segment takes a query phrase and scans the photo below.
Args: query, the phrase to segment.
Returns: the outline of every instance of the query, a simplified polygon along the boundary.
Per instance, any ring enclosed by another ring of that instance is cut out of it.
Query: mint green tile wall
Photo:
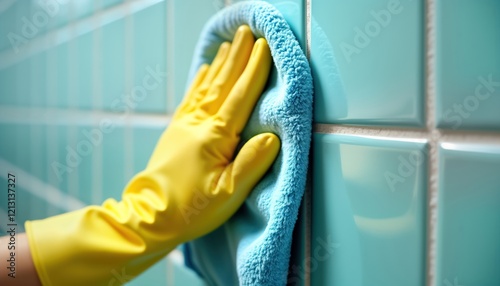
[[[1,35],[7,35],[12,32],[13,33],[17,33],[13,29],[12,23],[14,23],[16,18],[15,7],[16,1],[10,1],[2,6],[0,12],[2,13],[0,19],[0,31]],[[0,37],[0,49],[2,50],[10,46],[10,42],[8,36]]]
[[[72,63],[77,67],[71,70],[73,70],[72,76],[73,78],[70,92],[74,95],[75,100],[69,107],[77,107],[83,109],[91,109],[93,106],[93,91],[92,87],[93,83],[92,71],[94,51],[93,45],[95,40],[92,33],[86,33],[72,40],[69,44],[73,51],[72,57],[74,56]]]
[[[47,56],[45,52],[40,53],[35,55],[31,58],[31,64],[29,73],[22,78],[26,78],[29,74],[29,84],[26,85],[29,87],[29,100],[28,104],[35,107],[42,107],[46,106],[47,82],[47,70],[46,66],[47,60]]]
[[[0,128],[2,131],[3,138],[9,138],[9,140],[0,140],[0,155],[2,158],[11,162],[15,162],[16,158],[16,141],[17,137],[16,126],[12,124],[6,123],[1,123]]]
[[[77,193],[79,199],[85,204],[100,203],[93,201],[92,191],[93,185],[93,180],[92,163],[97,160],[99,155],[98,152],[93,152],[87,156],[82,156],[78,155],[80,159],[75,167],[71,166],[72,171],[65,174],[63,178],[64,182],[72,182],[76,181],[76,186],[72,185],[71,186],[72,191]],[[67,139],[67,146],[77,152],[78,144],[85,144],[82,142],[90,142],[87,134],[90,134],[96,127],[95,125],[85,124],[75,126],[70,126],[70,133]],[[102,144],[92,145],[95,151],[100,151],[102,148]],[[64,147],[65,151],[64,156],[67,156],[71,153]],[[69,166],[66,157],[62,161],[65,165]]]
[[[124,94],[126,87],[125,83],[126,79],[125,69],[126,57],[125,44],[126,32],[127,32],[125,28],[127,19],[123,18],[110,23],[102,27],[97,40],[101,42],[101,51],[99,55],[98,65],[101,70],[102,102],[101,106],[97,105],[96,108],[106,109],[110,109],[114,100]]]
[[[168,2],[167,9],[170,11],[168,20],[171,27],[175,27],[168,31],[168,40],[171,42],[169,54],[169,58],[172,62],[171,69],[169,69],[169,87],[175,96],[175,104],[180,103],[187,85],[186,83],[193,53],[203,26],[211,16],[224,7],[224,3],[222,0],[206,1],[193,1],[173,0]],[[196,9],[192,8],[196,5]]]
[[[498,209],[500,190],[497,177],[500,142],[498,107],[499,36],[496,32],[500,12],[498,1],[461,1],[433,0],[421,1],[391,0],[385,1],[309,0],[308,4],[310,32],[307,36],[315,86],[315,117],[312,168],[313,181],[310,261],[309,268],[311,285],[497,285],[500,278],[493,265],[499,265],[500,254],[495,243],[498,239]],[[400,208],[416,209],[418,214],[405,222],[405,234],[393,230],[399,225],[397,221],[387,222],[390,232],[372,231]],[[358,32],[358,41],[364,38],[356,28],[378,30],[371,21],[379,21],[380,31],[375,37],[368,38],[365,46],[352,53],[349,64],[342,47],[353,42]],[[413,192],[380,192],[384,182],[380,180],[385,170],[398,170],[387,179],[402,190],[417,190]],[[406,164],[403,152],[422,149],[424,161],[418,167]],[[338,246],[326,258],[317,237],[331,237]],[[383,26],[379,16],[395,6],[402,8],[401,13],[390,15],[391,23]],[[408,143],[416,141],[428,142],[425,149]],[[413,179],[418,170],[418,183]]]
[[[500,274],[496,266],[500,264],[500,247],[497,242],[500,238],[500,176],[498,176],[500,168],[500,146],[472,144],[454,144],[446,143],[440,145],[439,154],[440,158],[439,171],[440,176],[439,189],[439,200],[442,202],[439,207],[438,244],[438,266],[437,281],[441,282],[458,280],[461,285],[493,285],[500,284]]]
[[[437,5],[437,58],[436,62],[437,76],[437,125],[444,128],[459,129],[491,129],[500,130],[500,59],[500,35],[497,30],[500,25],[500,2],[494,0],[470,1],[465,0],[453,1],[438,0]]]
[[[375,1],[313,0],[311,4],[311,60],[315,85],[315,121],[325,123],[392,125],[416,125],[420,127],[423,123],[423,54],[423,1],[389,1],[383,0]]]
[[[284,14],[307,54],[311,56],[315,86],[315,138],[333,137],[352,136],[372,142],[359,148],[370,151],[370,156],[360,157],[361,153],[347,150],[329,153],[331,145],[353,147],[356,143],[341,141],[324,144],[316,139],[311,164],[311,176],[327,178],[324,184],[312,186],[313,209],[304,204],[295,234],[289,279],[291,285],[322,285],[329,281],[337,285],[380,285],[401,282],[397,285],[496,285],[498,276],[487,266],[500,258],[493,242],[498,234],[494,228],[499,189],[495,178],[487,175],[495,170],[495,163],[482,164],[496,159],[489,150],[500,148],[496,97],[492,95],[486,105],[482,104],[469,117],[463,116],[459,134],[453,131],[454,125],[444,116],[450,103],[461,103],[476,86],[474,80],[481,75],[497,77],[498,56],[494,52],[499,40],[493,32],[497,18],[497,1],[394,0],[369,2],[340,0],[268,0]],[[74,1],[50,8],[58,10],[26,42],[16,47],[4,36],[11,32],[23,35],[23,16],[33,23],[33,17],[44,11],[42,1],[6,1],[0,7],[0,92],[0,167],[23,171],[24,183],[20,188],[23,212],[18,221],[42,218],[86,205],[100,203],[108,196],[118,198],[123,187],[133,174],[144,168],[158,138],[168,122],[168,116],[183,96],[192,55],[199,34],[207,19],[231,1],[175,0],[114,1]],[[394,240],[394,234],[363,235],[364,239],[355,242],[343,231],[358,224],[347,224],[356,217],[345,210],[352,202],[337,195],[355,185],[355,192],[344,192],[367,207],[364,214],[374,221],[381,218],[368,210],[390,211],[408,206],[410,192],[396,193],[400,204],[377,191],[381,187],[369,179],[384,169],[398,170],[402,161],[389,159],[379,154],[406,154],[411,150],[427,150],[424,163],[419,166],[418,180],[394,177],[396,185],[416,190],[411,205],[419,209],[406,239]],[[353,27],[371,22],[372,13],[398,3],[406,14],[392,15],[391,23],[358,54],[359,63],[337,63],[339,43],[354,39]],[[161,261],[129,285],[203,285],[196,275],[183,267],[177,251],[171,257]],[[99,128],[99,122],[111,119],[115,128],[74,167],[59,178],[51,164],[55,162],[66,163],[67,148],[87,140],[86,132]],[[164,75],[142,101],[131,101],[129,95],[140,86],[149,69],[157,69]],[[318,234],[339,238],[340,245],[327,260],[322,260],[315,251],[319,245]],[[477,151],[448,168],[451,153],[438,147],[461,143]],[[454,243],[442,243],[457,235],[456,224],[483,234],[480,246],[470,247],[470,236],[463,236]],[[368,253],[356,262],[354,256],[345,255],[356,249]],[[348,156],[348,168],[340,168],[334,163]],[[414,140],[428,142],[428,150],[413,144]],[[361,281],[345,273],[365,273]],[[368,175],[353,181],[348,174],[358,176],[365,171]],[[402,255],[391,256],[387,254],[397,248]],[[379,254],[379,245],[387,246],[388,251]],[[454,213],[462,210],[460,222]],[[481,254],[479,259],[462,259]],[[4,174],[0,174],[0,184],[5,182]],[[403,282],[401,274],[412,278]],[[0,211],[5,211],[2,197]],[[484,220],[483,212],[491,215]]]
[[[313,179],[312,220],[313,220],[311,245],[316,271],[312,276],[312,285],[350,285],[354,286],[375,285],[424,285],[425,277],[425,243],[426,159],[427,150],[423,142],[411,142],[332,134],[315,134],[313,141],[313,166],[314,170]]]
[[[0,70],[0,95],[1,93],[0,100],[1,104],[6,105],[17,105],[17,99],[15,95],[16,87],[16,77],[17,79],[16,71],[17,73],[15,65],[7,68]]]
[[[53,70],[51,71],[54,73],[52,85],[54,86],[54,102],[49,101],[48,107],[68,107],[69,105],[70,99],[73,95],[69,93],[68,85],[69,81],[69,60],[68,56],[69,50],[68,43],[66,42],[56,47],[50,51],[51,55],[48,56],[55,60],[52,63]]]
[[[165,127],[161,126],[149,126],[145,127],[137,128],[134,132],[133,148],[134,148],[133,156],[134,166],[133,172],[137,173],[141,171],[145,168],[154,149],[156,145],[156,143],[160,137]]]
[[[130,92],[137,94],[137,109],[152,112],[164,112],[166,109],[167,96],[166,98],[166,76],[161,76],[158,78],[151,76],[150,70],[166,72],[166,38],[167,34],[165,30],[166,24],[165,12],[166,10],[166,2],[161,2],[137,13],[133,17],[134,31],[132,48],[133,52],[134,71],[133,75],[134,79],[134,86]],[[151,87],[145,87],[143,81],[147,75],[150,77],[148,83],[151,82]]]

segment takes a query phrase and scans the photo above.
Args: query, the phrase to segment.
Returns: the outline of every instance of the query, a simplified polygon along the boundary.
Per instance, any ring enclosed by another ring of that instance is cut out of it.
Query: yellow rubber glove
[[[91,206],[80,210],[38,221],[26,222],[26,229],[35,266],[43,285],[120,285],[143,271],[163,257],[181,243],[201,236],[215,229],[232,216],[273,162],[279,151],[280,143],[276,135],[268,133],[257,135],[246,143],[234,158],[235,149],[240,139],[239,135],[247,121],[265,85],[272,60],[267,43],[263,38],[255,41],[248,26],[243,26],[238,29],[232,44],[223,42],[212,64],[202,66],[184,100],[174,115],[171,123],[160,139],[145,170],[135,176],[126,187],[120,202],[110,199],[106,200],[102,206]]]

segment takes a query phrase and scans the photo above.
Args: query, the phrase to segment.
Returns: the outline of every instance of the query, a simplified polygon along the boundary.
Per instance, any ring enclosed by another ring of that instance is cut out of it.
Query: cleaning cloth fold
[[[210,63],[214,58],[220,44],[225,41],[231,41],[238,27],[245,24],[249,26],[256,37],[264,37],[268,42],[274,63],[266,88],[241,136],[242,143],[261,132],[272,132],[280,136],[282,147],[280,153],[273,166],[252,192],[240,209],[230,220],[210,234],[184,245],[185,263],[193,269],[210,285],[286,285],[293,231],[302,197],[305,189],[312,124],[312,79],[308,62],[290,27],[278,10],[270,4],[262,1],[250,1],[236,3],[220,11],[212,17],[203,30],[194,55],[189,82],[193,79],[195,73],[203,63]]]

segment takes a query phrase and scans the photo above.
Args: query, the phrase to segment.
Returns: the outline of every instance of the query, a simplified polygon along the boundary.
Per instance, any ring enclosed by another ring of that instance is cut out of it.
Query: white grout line
[[[28,107],[6,106],[0,106],[0,123],[27,124],[65,125],[72,126],[82,126],[91,125],[95,122],[100,122],[104,120],[109,120],[115,125],[121,126],[127,124],[126,118],[129,124],[134,126],[157,127],[165,127],[171,120],[170,116],[163,114],[139,113],[130,114],[122,113],[118,113],[96,110],[59,109],[55,108],[34,108]],[[93,92],[96,94],[101,93],[95,88]],[[100,101],[98,98],[94,102]]]
[[[30,41],[22,51],[16,54],[14,49],[10,48],[0,52],[0,70],[6,68],[31,56],[38,53],[49,49],[84,34],[98,29],[102,26],[130,15],[154,5],[165,0],[142,0],[140,1],[136,1],[124,2],[103,11],[99,11],[90,17],[71,23],[63,27],[39,36]],[[44,43],[47,38],[55,39],[48,44]],[[72,30],[76,31],[73,33],[69,32]],[[99,18],[99,22],[95,20]],[[25,48],[27,51],[23,52]]]
[[[311,12],[311,0],[306,0],[304,1],[305,19],[305,38],[306,44],[305,42],[306,51],[305,51],[307,59],[310,60],[311,46]]]
[[[428,0],[424,2],[424,16],[425,54],[425,91],[426,123],[427,129],[431,131],[429,143],[429,148],[427,188],[427,220],[426,231],[427,236],[426,243],[426,285],[431,286],[436,284],[435,270],[436,268],[436,247],[437,217],[438,213],[437,209],[438,203],[438,146],[441,133],[435,128],[436,116],[435,106],[436,94],[435,55],[435,0]]]
[[[500,133],[495,131],[459,130],[461,131],[451,130],[435,130],[415,129],[396,127],[364,126],[334,125],[332,124],[313,124],[313,133],[336,134],[341,134],[385,139],[390,140],[407,141],[409,140],[414,141],[419,139],[438,144],[438,142],[471,143],[482,144],[486,145],[491,144],[500,144]]]
[[[7,180],[7,173],[14,173],[18,179],[16,182],[20,188],[27,191],[31,194],[65,211],[73,211],[84,207],[87,205],[74,197],[66,194],[57,188],[44,182],[22,169],[0,157],[0,176]]]
[[[428,133],[426,130],[418,129],[393,128],[373,126],[357,126],[343,125],[321,124],[313,124],[313,132],[322,133],[348,134],[353,135],[362,135],[376,137],[392,137],[411,138],[428,139]]]

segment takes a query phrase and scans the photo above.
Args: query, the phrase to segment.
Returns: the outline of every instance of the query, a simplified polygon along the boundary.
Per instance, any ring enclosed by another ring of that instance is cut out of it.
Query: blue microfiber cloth
[[[210,234],[186,244],[184,250],[186,264],[193,269],[210,285],[286,285],[293,232],[299,207],[305,188],[312,123],[312,79],[308,62],[299,44],[283,16],[271,5],[263,1],[239,2],[220,11],[206,25],[197,46],[190,72],[190,83],[201,64],[212,62],[220,44],[225,41],[231,41],[238,27],[244,24],[250,26],[256,38],[263,37],[267,39],[274,61],[274,65],[266,89],[258,103],[242,135],[242,143],[261,132],[272,132],[280,136],[282,146],[281,151],[273,166],[268,173],[255,188],[244,204],[230,220]]]

